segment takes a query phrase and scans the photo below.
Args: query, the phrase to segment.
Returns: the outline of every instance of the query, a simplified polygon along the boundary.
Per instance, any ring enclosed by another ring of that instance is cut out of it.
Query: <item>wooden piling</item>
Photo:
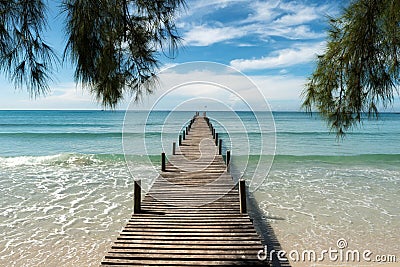
[[[230,164],[231,155],[231,151],[229,150],[227,150],[226,153],[226,165],[229,166]]]
[[[165,154],[163,151],[161,154],[161,169],[164,173],[166,170],[166,159]]]
[[[241,179],[240,181],[239,179],[239,190],[240,208],[240,213],[247,213],[246,195],[246,187],[245,180]]]
[[[173,142],[172,147],[172,155],[176,155],[176,142]]]
[[[134,214],[137,214],[141,212],[141,182],[139,179],[138,181],[134,181]]]

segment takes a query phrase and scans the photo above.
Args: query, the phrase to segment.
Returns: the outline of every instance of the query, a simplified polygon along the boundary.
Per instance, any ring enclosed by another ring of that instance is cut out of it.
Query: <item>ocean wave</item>
[[[115,126],[110,124],[84,123],[45,123],[35,122],[33,123],[0,123],[0,126],[3,127],[52,127],[83,127],[81,126],[88,127],[111,127]]]
[[[60,154],[39,156],[16,156],[0,157],[0,166],[12,167],[17,166],[50,165],[84,165],[110,163],[125,163],[126,161],[146,164],[150,161],[154,164],[158,164],[160,160],[160,155],[141,155],[137,154],[133,155],[115,154],[91,154],[69,153],[64,153]],[[335,155],[275,155],[240,155],[232,156],[233,163],[242,163],[255,164],[259,161],[260,157],[274,158],[274,163],[299,163],[303,162],[307,163],[350,164],[362,163],[369,164],[400,164],[400,154],[364,154],[360,155],[345,155],[341,156]]]
[[[102,155],[88,154],[84,154],[64,153],[66,154],[61,154],[41,156],[27,156],[5,157],[0,157],[0,166],[12,167],[23,166],[46,165],[60,165],[65,164],[84,165],[95,164],[109,160],[115,160],[119,161],[124,160],[123,155]]]
[[[113,154],[91,154],[69,153],[63,153],[61,154],[50,155],[40,156],[20,156],[0,157],[0,166],[7,167],[27,166],[42,165],[82,165],[103,164],[112,163],[125,164],[126,161],[132,162],[136,162],[139,164],[146,164],[150,161],[154,164],[158,164],[160,161],[160,155],[135,155]]]
[[[323,164],[341,165],[345,166],[360,165],[365,165],[372,166],[383,165],[400,166],[400,154],[372,154],[350,155],[285,155],[280,154],[276,155],[232,155],[232,164],[239,166],[245,166],[243,165],[254,166],[261,162],[265,162],[265,160],[273,160],[273,165],[282,167],[281,163],[288,168],[291,166],[297,166],[302,164],[306,164],[315,166],[319,166]]]
[[[275,160],[284,161],[321,161],[335,163],[343,163],[366,162],[382,162],[387,163],[396,162],[400,162],[400,154],[362,154],[358,155],[303,155],[299,156],[295,155],[275,155]]]
[[[149,132],[144,133],[140,132],[123,132],[125,133],[119,132],[0,132],[0,137],[26,138],[111,138],[122,138],[122,136],[127,137],[141,138],[146,137],[154,137],[171,134],[176,135],[176,133],[171,133]]]
[[[123,133],[119,132],[103,132],[105,133],[100,132],[96,133],[90,132],[87,133],[83,132],[58,132],[60,133],[54,132],[42,132],[44,133],[38,132],[2,132],[4,133],[0,133],[0,137],[4,137],[27,138],[73,138],[77,137],[82,138],[91,138],[102,137],[100,138],[107,137],[116,137],[121,138]],[[143,134],[135,133],[133,134],[138,136]]]
[[[276,135],[281,136],[279,135],[298,136],[333,136],[337,135],[333,132],[327,131],[276,131]],[[399,133],[397,132],[379,132],[373,131],[367,132],[369,131],[364,131],[362,132],[347,132],[346,135],[349,136],[375,136],[373,137],[380,136],[391,136],[396,135]]]

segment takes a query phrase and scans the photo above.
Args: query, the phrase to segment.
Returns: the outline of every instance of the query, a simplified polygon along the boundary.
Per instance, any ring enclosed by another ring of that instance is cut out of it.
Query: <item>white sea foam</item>
[[[0,166],[4,167],[33,166],[42,166],[42,167],[56,164],[63,165],[71,165],[80,166],[96,164],[102,164],[103,160],[99,159],[93,154],[80,154],[68,153],[59,154],[42,156],[26,156],[4,157],[0,157]]]
[[[89,164],[78,161],[73,156],[61,154],[43,157],[30,157],[0,158],[0,166],[4,166],[0,175],[0,189],[2,193],[2,205],[0,209],[0,262],[11,262],[11,266],[97,266],[109,244],[107,240],[121,228],[131,211],[132,178],[130,178],[123,161],[99,161],[95,164]]]
[[[41,164],[50,163],[60,159],[61,158],[66,156],[63,154],[56,154],[58,155],[38,156],[29,156],[9,157],[0,157],[0,166],[10,167],[25,166],[31,166]]]

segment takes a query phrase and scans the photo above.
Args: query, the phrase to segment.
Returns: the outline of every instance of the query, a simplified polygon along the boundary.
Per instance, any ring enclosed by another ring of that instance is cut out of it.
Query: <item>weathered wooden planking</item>
[[[196,117],[190,130],[182,142],[181,146],[175,148],[175,155],[167,156],[166,170],[163,171],[141,203],[142,213],[133,215],[102,261],[102,266],[234,266],[238,265],[247,266],[266,266],[266,262],[258,261],[256,253],[263,248],[261,240],[255,230],[249,215],[240,213],[239,195],[231,176],[228,172],[222,156],[218,154],[218,150],[209,127],[203,117]]]

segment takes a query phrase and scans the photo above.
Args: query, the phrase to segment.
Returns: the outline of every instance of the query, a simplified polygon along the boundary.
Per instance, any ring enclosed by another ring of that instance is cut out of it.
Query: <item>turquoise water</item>
[[[119,111],[113,112],[91,111],[0,111],[0,149],[2,157],[29,156],[41,156],[65,153],[98,154],[123,154],[123,148],[121,144],[121,138],[124,125],[125,112]],[[289,112],[277,112],[273,114],[276,130],[276,155],[297,156],[322,155],[333,156],[350,156],[369,155],[373,154],[382,156],[387,155],[400,154],[400,114],[390,113],[382,114],[379,121],[372,120],[365,122],[363,126],[348,133],[344,141],[338,143],[334,133],[330,133],[324,122],[316,114],[312,117],[303,113]],[[164,120],[170,114],[166,112],[137,112],[131,111],[124,134],[132,137],[133,141],[141,145],[146,135],[146,142],[150,149],[149,154],[159,154],[160,135],[173,141],[177,139],[179,131],[184,123],[193,116],[193,112],[177,112],[169,117],[166,125]],[[229,135],[233,137],[238,136],[242,142],[249,140],[252,145],[257,146],[260,136],[254,116],[249,112],[238,112],[238,114],[227,112],[209,112],[208,115],[214,119],[216,128],[223,138],[228,136],[224,127],[229,129]],[[269,113],[257,113],[261,121],[264,115],[269,120]],[[258,154],[256,147],[250,151],[244,154]],[[247,128],[238,126],[238,116]],[[133,151],[133,154],[143,155],[143,151]],[[241,147],[240,142],[235,142],[234,146]],[[226,146],[233,145],[228,142]],[[275,125],[270,125],[272,130]],[[243,151],[238,150],[238,155]]]
[[[32,266],[97,266],[107,248],[130,215],[132,203],[132,179],[152,176],[159,168],[159,154],[163,150],[170,154],[172,142],[177,142],[177,137],[194,112],[134,112],[72,111],[0,111],[0,266]],[[283,247],[288,251],[292,249],[322,249],[334,246],[339,238],[345,237],[352,249],[370,249],[377,253],[399,254],[400,202],[400,114],[381,114],[381,121],[366,121],[363,126],[348,134],[344,140],[339,142],[317,115],[311,117],[303,113],[289,112],[273,113],[274,122],[269,113],[229,112],[207,112],[223,139],[224,151],[228,149],[232,151],[235,175],[251,179],[255,177],[260,181],[254,195],[267,221],[271,224]],[[254,171],[261,154],[267,158],[261,172]]]

